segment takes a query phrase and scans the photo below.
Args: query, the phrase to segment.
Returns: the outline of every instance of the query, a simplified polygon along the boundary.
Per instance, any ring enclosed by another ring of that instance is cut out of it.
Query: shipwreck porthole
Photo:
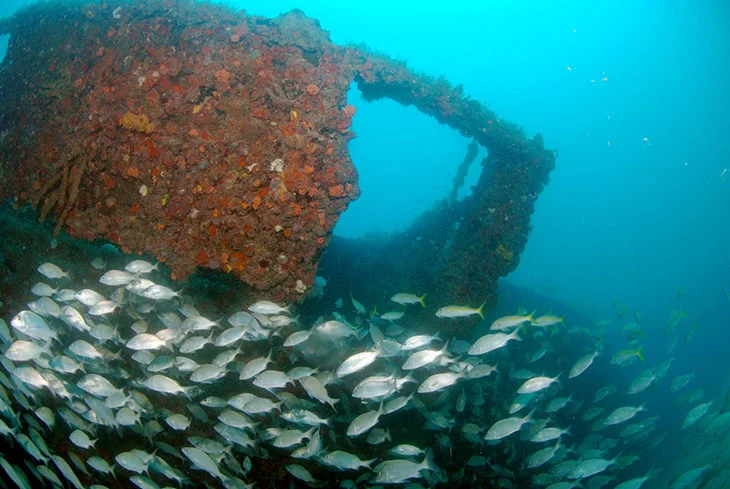
[[[389,234],[405,230],[421,213],[434,207],[437,202],[450,197],[459,167],[465,156],[470,140],[451,128],[422,113],[412,106],[406,107],[390,99],[365,101],[354,84],[348,93],[348,104],[356,106],[352,129],[357,136],[349,144],[351,158],[357,170],[361,195],[340,217],[334,234],[344,237],[358,237],[375,234]],[[476,184],[481,170],[481,160],[486,154],[485,149],[478,145],[478,151],[457,194],[458,201],[470,194],[472,185]]]

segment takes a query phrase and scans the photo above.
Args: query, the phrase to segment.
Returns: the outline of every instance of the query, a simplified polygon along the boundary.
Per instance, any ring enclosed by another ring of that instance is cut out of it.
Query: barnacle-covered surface
[[[475,140],[490,152],[472,196],[461,202],[448,201],[423,215],[408,231],[394,237],[378,261],[384,278],[398,275],[401,288],[439,294],[445,301],[494,300],[497,280],[515,268],[525,245],[533,206],[554,165],[554,154],[544,149],[540,135],[528,140],[519,128],[503,120],[445,80],[419,75],[400,63],[361,48],[335,46],[317,23],[296,10],[270,20],[220,7],[190,1],[158,1],[134,3],[43,3],[23,10],[0,24],[0,32],[10,34],[9,52],[0,72],[0,199],[35,205],[41,219],[53,219],[56,235],[63,229],[76,238],[109,240],[128,252],[147,253],[168,264],[175,279],[185,279],[198,266],[233,274],[245,283],[253,296],[287,302],[301,299],[312,290],[317,266],[340,214],[359,193],[357,175],[347,149],[355,107],[346,104],[346,92],[354,80],[366,99],[388,98],[413,106]],[[372,243],[362,242],[332,253],[332,257],[365,256],[348,262],[348,269],[371,268]],[[350,284],[359,277],[369,280],[369,274],[350,273]]]
[[[43,219],[48,215],[73,236],[86,239],[105,238],[132,251],[149,253],[166,262],[182,280],[198,265],[233,273],[266,296],[290,301],[312,286],[318,259],[342,210],[358,195],[357,176],[346,147],[353,108],[345,105],[346,90],[352,77],[342,62],[344,50],[332,45],[316,22],[295,11],[272,20],[247,16],[224,8],[184,1],[128,3],[44,3],[23,10],[2,24],[2,32],[11,34],[8,54],[0,76],[0,119],[4,131],[0,145],[2,198],[37,205]]]

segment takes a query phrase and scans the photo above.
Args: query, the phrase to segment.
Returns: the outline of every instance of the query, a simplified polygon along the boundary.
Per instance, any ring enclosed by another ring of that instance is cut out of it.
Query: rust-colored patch
[[[154,129],[154,126],[147,116],[144,114],[137,115],[129,110],[119,121],[120,126],[128,130],[148,134],[152,133]]]
[[[331,197],[342,197],[345,195],[344,186],[341,184],[340,184],[329,187],[328,192]]]

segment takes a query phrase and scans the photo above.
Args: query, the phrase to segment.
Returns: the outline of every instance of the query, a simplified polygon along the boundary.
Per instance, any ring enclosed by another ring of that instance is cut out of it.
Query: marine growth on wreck
[[[130,253],[144,253],[169,265],[176,280],[185,280],[198,267],[235,275],[253,298],[298,302],[310,293],[323,251],[329,246],[337,218],[359,194],[357,173],[347,149],[355,107],[346,104],[346,92],[354,81],[366,100],[387,98],[414,106],[489,150],[474,194],[462,202],[439,205],[391,243],[394,250],[409,240],[408,255],[413,263],[383,263],[414,286],[440,293],[447,300],[495,302],[496,280],[515,268],[525,245],[533,206],[554,165],[554,153],[544,149],[541,136],[529,140],[518,127],[502,119],[446,81],[419,75],[401,63],[363,49],[334,45],[316,21],[296,10],[269,20],[213,5],[181,1],[88,3],[48,2],[29,7],[0,22],[0,33],[10,35],[8,53],[0,73],[0,182],[0,199],[34,207],[41,221],[53,221],[55,236],[62,231],[78,239],[110,241]],[[418,260],[439,264],[424,275],[413,268]],[[363,245],[348,245],[340,252],[366,254]],[[442,232],[445,223],[462,222],[459,228]],[[340,253],[336,243],[330,249],[333,259]],[[413,243],[414,232],[428,239]],[[417,244],[434,241],[438,244],[430,248]]]

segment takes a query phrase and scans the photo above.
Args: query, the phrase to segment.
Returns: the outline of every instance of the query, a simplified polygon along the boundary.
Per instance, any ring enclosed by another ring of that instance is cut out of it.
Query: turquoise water
[[[680,395],[668,392],[670,382],[683,373],[696,374],[688,391],[702,388],[706,394],[694,403],[714,401],[713,416],[721,413],[728,383],[727,345],[730,341],[730,163],[726,152],[730,134],[727,52],[730,41],[730,7],[717,2],[600,2],[578,6],[573,2],[364,2],[360,3],[265,1],[227,4],[267,18],[296,7],[320,21],[336,43],[364,43],[432,76],[443,75],[505,118],[524,127],[529,136],[539,132],[560,155],[547,187],[538,200],[527,247],[516,270],[504,280],[508,283],[554,299],[593,323],[579,325],[597,330],[596,321],[611,320],[601,338],[612,349],[602,355],[600,375],[572,387],[589,398],[595,388],[611,381],[625,388],[640,372],[675,357],[667,378],[644,394],[650,413],[659,416],[657,433],[667,433],[664,456],[641,451],[643,461],[625,471],[633,477],[646,474],[652,465],[664,470],[653,487],[663,487],[685,460],[683,445],[702,442],[704,434],[678,430],[692,404],[675,402]],[[347,237],[402,231],[416,216],[450,193],[450,183],[470,141],[412,109],[387,101],[364,103],[353,86],[348,100],[358,108],[352,129],[357,135],[349,147],[359,173],[362,195],[343,215],[334,233]],[[607,365],[612,353],[629,345],[621,328],[631,321],[642,323],[645,361],[617,371]],[[557,366],[565,370],[584,352],[585,343],[565,340],[556,348]],[[673,313],[682,310],[688,315],[677,327],[678,342],[671,356],[667,351],[673,336],[664,334]],[[0,15],[9,15],[23,3],[5,2]],[[696,467],[708,461],[698,453]],[[471,172],[466,186],[478,176]]]

